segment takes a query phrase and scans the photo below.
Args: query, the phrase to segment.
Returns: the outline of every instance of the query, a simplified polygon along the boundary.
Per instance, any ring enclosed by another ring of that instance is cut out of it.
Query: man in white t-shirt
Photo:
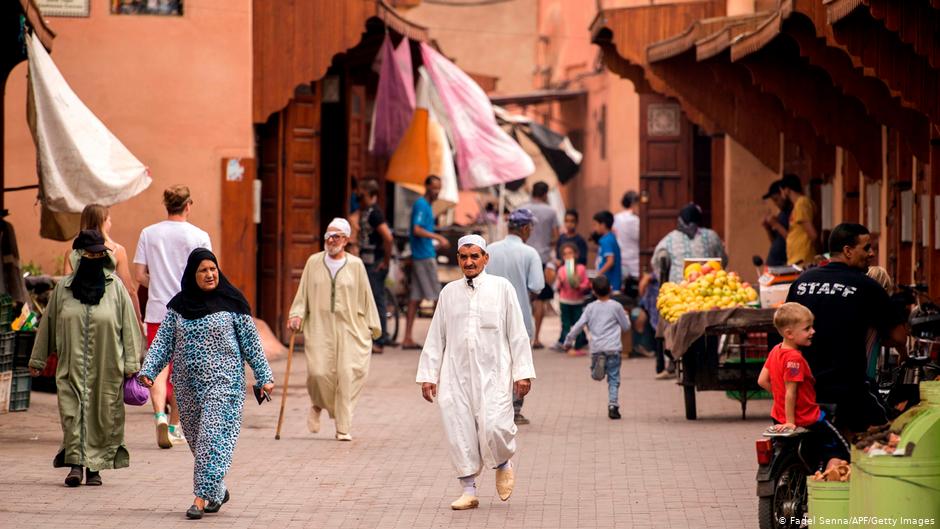
[[[190,224],[188,220],[193,203],[188,186],[174,185],[164,191],[163,201],[167,211],[167,220],[154,224],[143,229],[140,235],[134,260],[135,279],[149,290],[144,319],[147,329],[147,347],[152,342],[167,311],[166,304],[181,290],[181,279],[190,253],[197,248],[211,249],[210,239],[206,232]],[[178,409],[169,378],[173,363],[155,379],[150,390],[156,424],[157,442],[161,448],[170,448],[174,442],[185,442],[179,422]],[[165,409],[168,400],[170,405],[170,416],[168,420]]]
[[[640,220],[634,209],[638,208],[639,198],[635,191],[628,191],[623,196],[621,203],[625,210],[614,215],[613,231],[621,252],[621,269],[624,285],[611,286],[615,289],[623,289],[632,282],[636,281],[640,278],[639,255]]]

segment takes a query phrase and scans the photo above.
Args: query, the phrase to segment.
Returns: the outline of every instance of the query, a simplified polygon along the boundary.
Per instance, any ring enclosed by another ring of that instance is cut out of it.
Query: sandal
[[[81,484],[83,476],[83,467],[79,466],[72,466],[70,471],[65,479],[65,485],[69,487],[77,487]]]
[[[85,482],[86,486],[102,486],[102,480],[99,471],[91,471],[90,469],[86,469],[86,475]]]
[[[419,350],[423,349],[423,344],[413,343],[411,344],[403,344],[401,345],[401,349],[406,350]]]

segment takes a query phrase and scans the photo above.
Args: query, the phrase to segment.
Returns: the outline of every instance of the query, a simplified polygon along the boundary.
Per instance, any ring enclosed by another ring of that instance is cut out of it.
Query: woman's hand
[[[269,395],[273,392],[275,386],[274,382],[271,382],[264,384],[261,389],[265,393]]]
[[[153,382],[150,378],[143,375],[139,375],[138,378],[139,383],[148,388],[150,388],[153,386]]]

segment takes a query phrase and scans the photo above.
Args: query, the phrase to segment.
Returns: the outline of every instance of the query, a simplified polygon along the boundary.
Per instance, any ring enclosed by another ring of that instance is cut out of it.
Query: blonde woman
[[[116,262],[116,274],[130,295],[136,317],[141,322],[141,315],[137,293],[137,285],[130,272],[129,263],[126,249],[110,237],[110,232],[112,225],[109,208],[96,204],[90,204],[85,207],[81,215],[81,230],[96,230],[103,234],[105,241],[105,245],[112,255]],[[69,276],[73,271],[70,256],[72,252],[71,248],[65,253],[64,266],[64,274]]]

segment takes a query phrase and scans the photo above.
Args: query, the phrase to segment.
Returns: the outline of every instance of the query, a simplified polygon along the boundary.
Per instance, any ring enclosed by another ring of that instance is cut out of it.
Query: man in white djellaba
[[[501,500],[508,500],[514,487],[515,477],[511,459],[515,452],[517,427],[514,423],[513,392],[521,396],[528,393],[535,375],[529,339],[515,291],[510,282],[504,278],[487,274],[484,270],[488,260],[485,240],[478,235],[467,235],[458,240],[458,261],[465,278],[448,283],[442,290],[420,358],[416,380],[422,387],[422,396],[430,403],[437,396],[453,463],[464,493],[450,505],[455,510],[478,508],[476,478],[485,466],[496,470],[496,489]]]

